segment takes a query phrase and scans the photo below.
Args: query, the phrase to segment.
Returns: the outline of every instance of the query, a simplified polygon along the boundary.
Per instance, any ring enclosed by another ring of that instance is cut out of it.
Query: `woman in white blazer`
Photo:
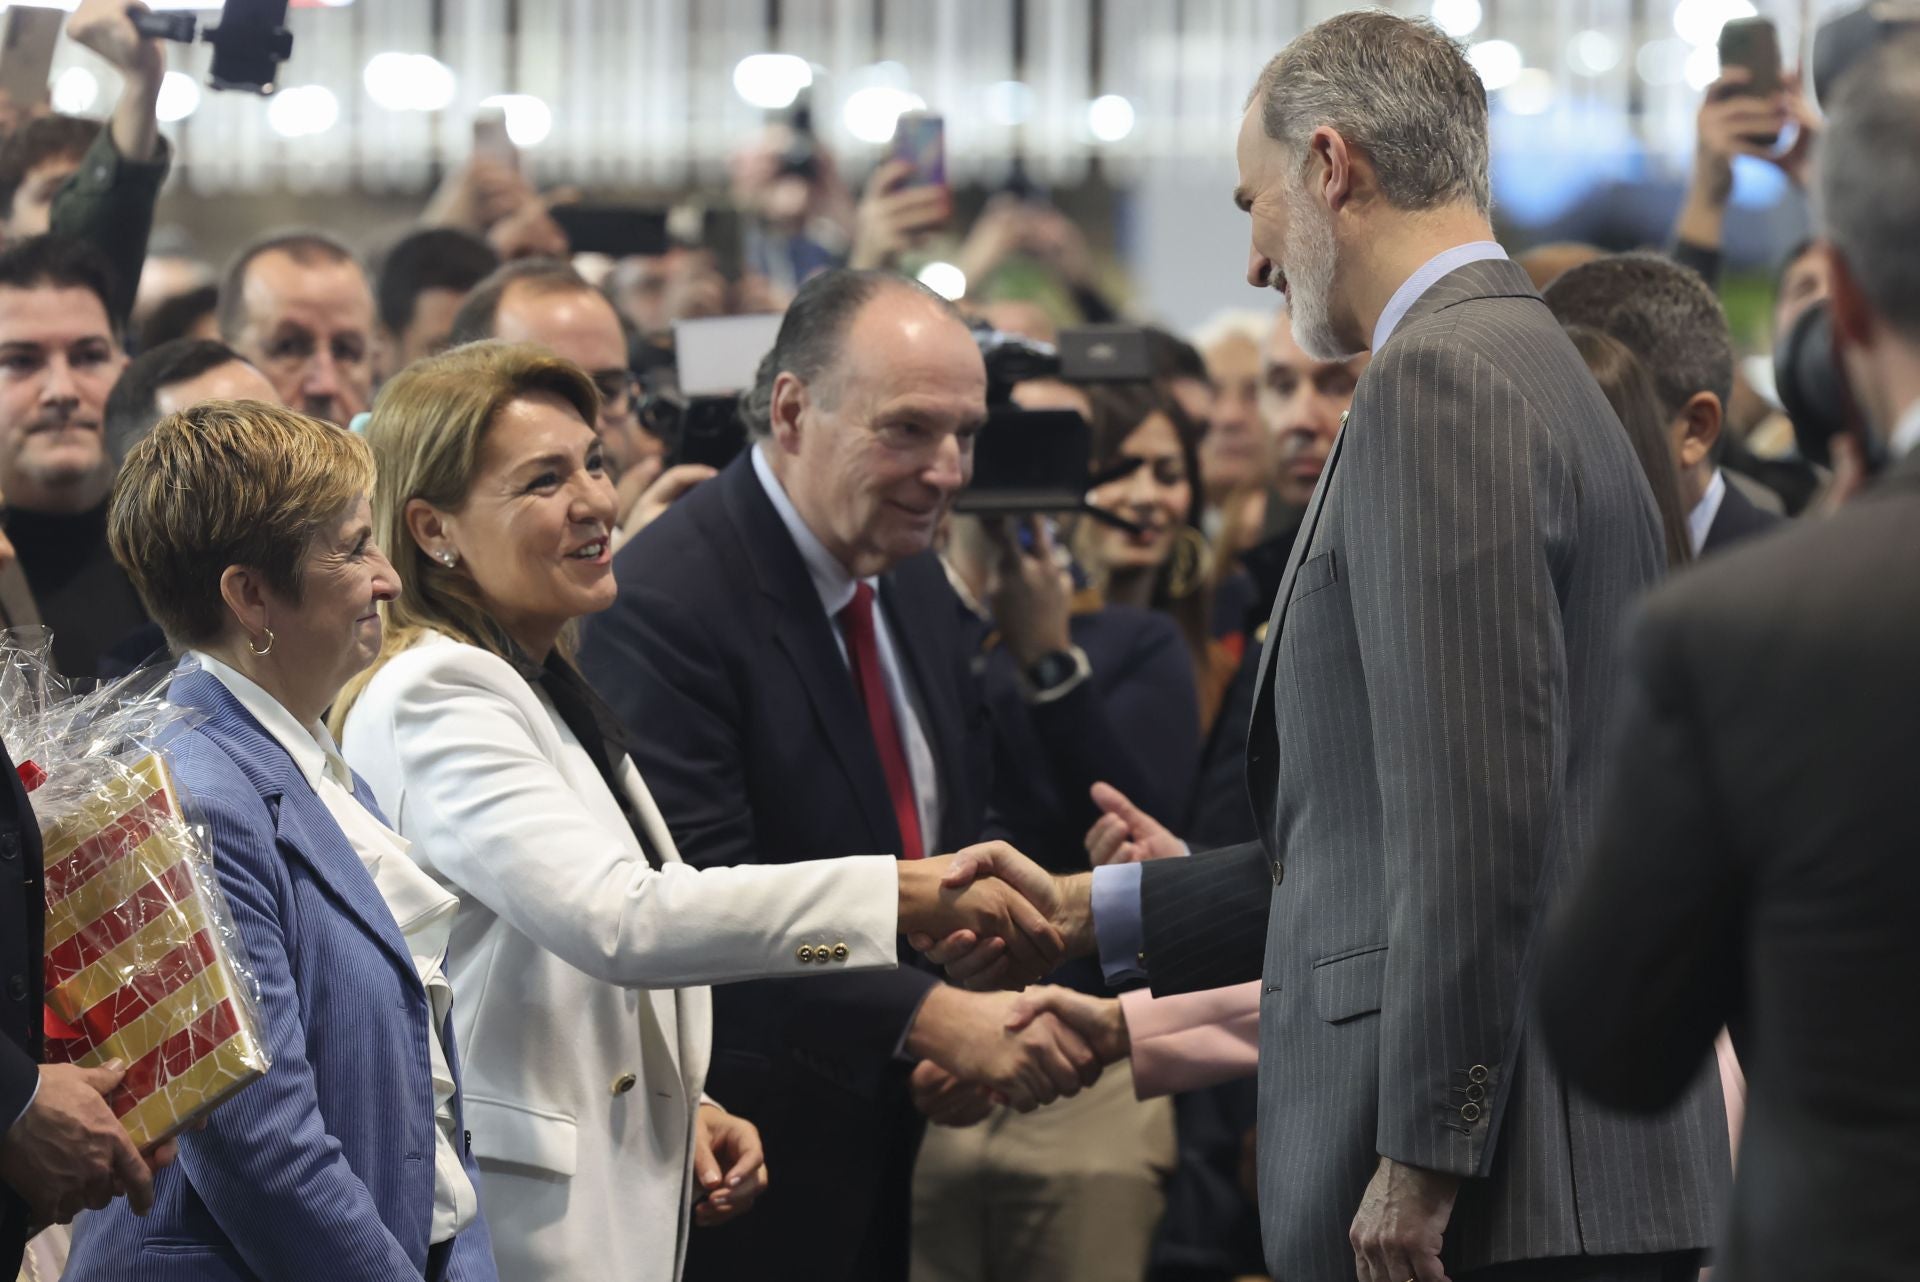
[[[380,660],[334,709],[345,754],[369,783],[419,863],[462,899],[447,957],[461,1001],[454,1015],[466,1062],[466,1111],[501,1278],[513,1282],[547,1279],[673,1282],[681,1269],[692,1202],[702,1223],[742,1214],[766,1183],[756,1130],[706,1098],[711,982],[894,966],[898,932],[964,924],[1036,956],[1058,945],[1044,918],[1000,882],[961,894],[940,888],[945,859],[903,863],[887,856],[704,870],[685,865],[612,720],[567,659],[562,639],[572,621],[610,605],[614,489],[601,464],[595,389],[582,372],[541,349],[484,342],[411,366],[384,387],[366,432],[376,458],[375,525],[401,580]]]

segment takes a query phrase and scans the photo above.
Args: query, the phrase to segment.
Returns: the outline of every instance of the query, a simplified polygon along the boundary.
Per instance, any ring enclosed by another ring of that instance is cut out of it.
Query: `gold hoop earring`
[[[1179,529],[1169,556],[1166,573],[1167,593],[1175,599],[1183,599],[1195,593],[1212,576],[1213,552],[1203,533],[1192,525],[1182,525]]]
[[[266,636],[266,645],[262,648],[257,648],[252,638],[248,638],[248,651],[256,657],[264,657],[270,653],[273,647],[275,638],[271,628],[263,629]]]

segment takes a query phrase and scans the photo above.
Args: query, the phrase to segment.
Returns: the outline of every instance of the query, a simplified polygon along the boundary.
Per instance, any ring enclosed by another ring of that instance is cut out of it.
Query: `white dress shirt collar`
[[[1890,449],[1894,458],[1899,459],[1920,448],[1920,401],[1915,401],[1898,421],[1890,437]]]
[[[1445,276],[1473,262],[1508,258],[1507,254],[1498,243],[1491,241],[1476,241],[1452,247],[1431,258],[1411,275],[1393,294],[1378,320],[1373,334],[1372,351],[1378,354],[1417,300]]]
[[[842,609],[852,600],[859,582],[826,547],[801,516],[767,459],[765,445],[756,443],[752,451],[752,465],[757,477],[801,555],[824,608],[830,618],[837,618]],[[877,591],[878,585],[874,578],[863,580]]]
[[[1713,524],[1724,501],[1727,490],[1727,483],[1721,470],[1716,468],[1702,498],[1693,506],[1687,517],[1692,552],[1696,558],[1702,553]]]
[[[270,737],[284,748],[316,794],[320,792],[323,778],[329,778],[351,793],[353,789],[352,773],[324,724],[317,721],[305,727],[284,704],[245,675],[205,651],[193,650],[189,654],[209,674],[219,680]]]

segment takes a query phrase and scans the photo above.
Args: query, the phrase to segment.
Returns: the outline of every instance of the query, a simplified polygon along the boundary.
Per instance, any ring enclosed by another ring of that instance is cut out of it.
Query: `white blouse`
[[[209,654],[196,650],[189,655],[229,690],[268,735],[284,747],[360,858],[393,915],[430,1001],[433,1017],[428,1036],[436,1121],[434,1210],[429,1241],[436,1244],[452,1238],[475,1218],[478,1198],[460,1158],[452,1102],[455,1087],[441,1035],[451,1003],[451,989],[442,967],[459,900],[426,874],[409,856],[410,843],[385,825],[353,795],[353,776],[324,723],[303,726],[283,704],[252,680]]]

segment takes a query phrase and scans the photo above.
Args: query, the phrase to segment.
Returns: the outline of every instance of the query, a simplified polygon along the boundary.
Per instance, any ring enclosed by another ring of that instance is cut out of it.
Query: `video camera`
[[[1870,467],[1877,467],[1886,453],[1870,432],[1863,431],[1838,359],[1829,304],[1824,299],[1809,306],[1783,336],[1774,353],[1776,391],[1791,422],[1800,454],[1810,461],[1829,466],[1833,437],[1853,431],[1862,440]],[[1829,103],[1846,73],[1871,49],[1902,30],[1920,29],[1920,0],[1871,0],[1822,23],[1816,33],[1812,57],[1816,97]]]
[[[997,331],[983,325],[974,330],[988,373],[988,422],[976,441],[972,484],[955,501],[956,512],[1000,516],[1076,512],[1131,530],[1132,523],[1088,504],[1087,493],[1103,479],[1091,476],[1091,425],[1071,409],[1027,410],[1012,402],[1016,384],[1043,378],[1079,385],[1151,379],[1152,368],[1145,331],[1135,327],[1104,325],[1063,330],[1057,346]]]
[[[288,0],[226,0],[218,24],[198,33],[198,38],[214,47],[208,81],[215,90],[241,90],[265,95],[275,92],[279,65],[292,54],[292,34],[285,28]],[[191,12],[154,13],[129,8],[129,17],[141,35],[190,45],[196,41],[197,19]]]

